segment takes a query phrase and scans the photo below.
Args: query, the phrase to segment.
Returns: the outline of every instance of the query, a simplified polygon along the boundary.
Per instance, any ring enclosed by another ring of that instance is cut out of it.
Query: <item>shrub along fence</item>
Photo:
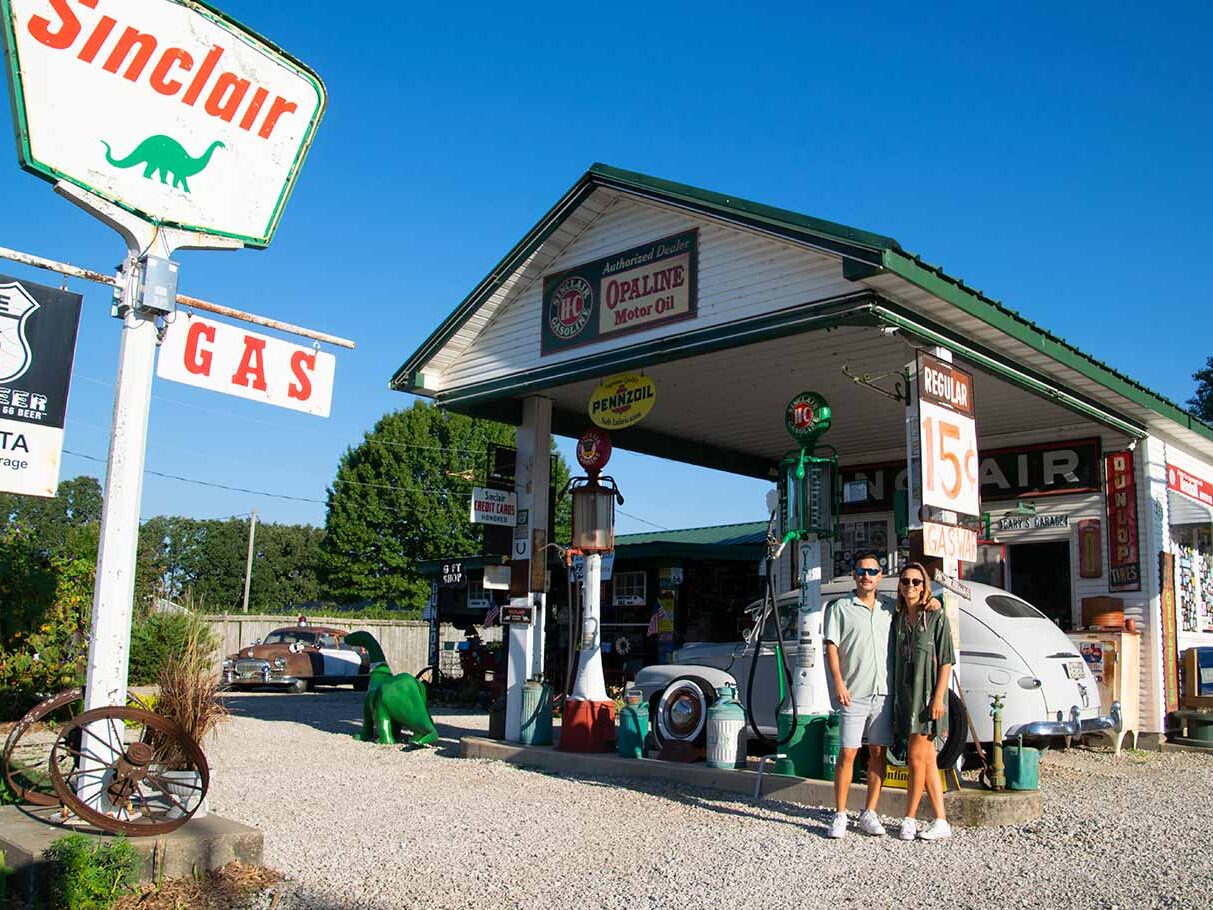
[[[394,672],[416,673],[428,664],[429,622],[417,620],[387,620],[308,616],[309,625],[341,628],[349,631],[366,630],[379,641],[389,665]],[[220,643],[215,668],[221,667],[222,660],[242,647],[249,646],[275,629],[294,624],[294,617],[282,615],[241,614],[207,615],[201,617],[213,631]],[[448,623],[440,626],[440,643],[456,643],[464,640],[463,630]],[[500,625],[479,631],[485,642],[501,641]]]

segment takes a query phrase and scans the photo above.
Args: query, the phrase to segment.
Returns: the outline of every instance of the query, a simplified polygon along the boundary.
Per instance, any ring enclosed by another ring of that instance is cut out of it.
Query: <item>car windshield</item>
[[[262,644],[287,644],[296,643],[311,644],[315,642],[316,636],[314,632],[292,629],[280,629],[268,634]]]
[[[998,594],[987,596],[987,605],[999,615],[1009,618],[1024,618],[1047,619],[1040,611],[1023,601],[1010,595]]]

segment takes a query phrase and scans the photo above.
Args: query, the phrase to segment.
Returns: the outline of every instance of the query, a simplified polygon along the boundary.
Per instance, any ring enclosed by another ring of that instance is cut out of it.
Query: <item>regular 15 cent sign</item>
[[[335,357],[328,353],[243,329],[239,327],[179,311],[174,320],[167,325],[159,354],[156,374],[162,378],[264,403],[326,417],[330,412],[335,370]]]
[[[52,181],[65,180],[161,224],[236,238],[251,246],[265,247],[271,240],[326,106],[326,92],[318,76],[297,60],[203,2],[179,0],[0,0],[0,32],[3,36],[22,166]]]
[[[922,504],[971,516],[980,515],[979,482],[972,375],[938,358],[919,352],[918,358],[919,398],[919,436],[922,466]]]
[[[81,296],[49,287],[0,275],[0,491],[48,497],[57,495],[66,409],[82,300]]]

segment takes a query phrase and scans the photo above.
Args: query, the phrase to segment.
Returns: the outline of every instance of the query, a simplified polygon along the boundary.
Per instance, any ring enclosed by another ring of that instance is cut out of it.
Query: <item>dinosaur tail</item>
[[[379,664],[386,664],[386,658],[379,643],[372,634],[366,631],[356,631],[346,636],[344,640],[346,644],[365,648],[368,653],[372,666]]]
[[[133,153],[125,158],[121,159],[115,159],[112,155],[112,150],[110,145],[104,140],[100,140],[105,148],[105,156],[109,164],[116,167],[123,168],[129,167],[137,163],[141,160]]]

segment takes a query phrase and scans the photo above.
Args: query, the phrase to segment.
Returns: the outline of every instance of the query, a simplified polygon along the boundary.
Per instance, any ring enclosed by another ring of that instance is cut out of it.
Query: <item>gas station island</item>
[[[795,590],[786,682],[802,714],[829,712],[820,644],[822,584],[848,572],[855,552],[877,550],[887,574],[913,556],[931,567],[961,646],[956,672],[963,685],[967,662],[982,673],[980,652],[965,651],[958,602],[989,585],[1028,601],[1071,638],[1067,675],[1081,681],[1076,705],[1050,706],[1037,731],[1075,736],[1099,728],[1091,715],[1116,714],[1111,733],[1157,742],[1175,723],[1176,711],[1204,697],[1197,650],[1190,680],[1181,675],[1181,653],[1213,646],[1213,430],[1174,404],[910,253],[890,237],[611,167],[595,164],[452,311],[392,377],[391,385],[461,413],[517,425],[517,522],[509,539],[509,610],[508,643],[506,740],[523,736],[525,683],[544,674],[546,644],[557,637],[545,620],[558,554],[584,556],[582,594],[567,631],[580,652],[572,701],[603,702],[601,657],[620,638],[603,627],[603,604],[632,603],[650,620],[643,635],[664,644],[631,652],[668,661],[670,651],[713,623],[688,614],[679,559],[595,583],[615,547],[609,506],[617,492],[599,484],[593,448],[615,447],[772,481],[769,569],[771,599]],[[551,535],[548,453],[552,434],[582,438],[583,494],[598,491],[600,503],[575,515],[574,546]],[[590,737],[576,751],[604,751],[613,745]],[[989,704],[969,704],[970,714],[987,716]]]

